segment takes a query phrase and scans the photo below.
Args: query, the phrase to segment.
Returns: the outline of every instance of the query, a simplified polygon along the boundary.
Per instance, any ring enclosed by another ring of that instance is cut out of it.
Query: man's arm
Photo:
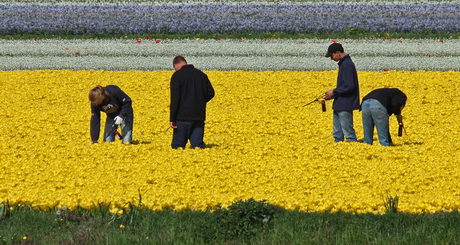
[[[207,85],[208,90],[207,93],[207,97],[206,102],[210,101],[215,95],[215,92],[212,85],[209,80],[207,76],[206,75]]]
[[[120,116],[123,118],[124,118],[127,112],[132,110],[132,101],[130,97],[118,87],[116,87],[114,95],[113,95],[116,99],[122,103],[122,109],[119,116]]]
[[[98,139],[99,139],[100,129],[100,111],[95,105],[91,103],[91,112],[92,114],[90,124],[90,132],[91,138],[93,143],[97,143]]]
[[[180,82],[178,77],[173,74],[172,78],[171,76],[170,87],[170,122],[175,122],[179,110],[180,98]]]
[[[351,64],[349,64],[345,63],[341,69],[341,77],[338,78],[344,83],[341,83],[339,87],[333,89],[333,94],[336,95],[340,95],[344,94],[349,93],[355,90],[355,86],[354,81],[356,72],[355,67]]]

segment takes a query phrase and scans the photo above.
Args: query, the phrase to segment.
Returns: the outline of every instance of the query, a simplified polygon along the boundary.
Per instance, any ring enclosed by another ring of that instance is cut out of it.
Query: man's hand
[[[327,100],[328,100],[332,98],[334,96],[333,91],[334,90],[330,90],[326,91],[324,96],[322,97]]]
[[[171,128],[176,129],[177,128],[176,123],[177,122],[170,122],[170,124]]]
[[[397,118],[398,124],[402,125],[403,123],[403,119],[402,115],[398,115]]]
[[[123,120],[123,118],[119,116],[116,116],[114,119],[116,125],[118,125],[122,124]]]

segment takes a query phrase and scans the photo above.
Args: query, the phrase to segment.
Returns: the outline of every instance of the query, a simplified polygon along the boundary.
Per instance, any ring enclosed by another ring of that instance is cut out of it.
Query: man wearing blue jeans
[[[192,65],[188,65],[185,59],[181,56],[178,56],[173,59],[173,65],[176,72],[172,75],[170,85],[171,98],[170,111],[170,126],[174,129],[173,138],[171,145],[172,149],[185,148],[189,139],[192,148],[198,147],[204,149],[206,146],[203,140],[206,111],[206,104],[214,97],[215,93],[213,88],[206,74],[196,68]]]
[[[361,105],[364,137],[364,143],[372,145],[373,143],[374,126],[376,127],[379,141],[382,146],[389,146],[393,144],[389,130],[389,118],[393,113],[397,117],[398,123],[402,126],[403,123],[401,113],[406,103],[407,97],[403,92],[396,88],[381,88],[373,91],[364,97]]]
[[[345,54],[342,45],[338,43],[333,43],[328,48],[326,56],[337,62],[338,62],[339,70],[337,78],[337,87],[334,89],[326,91],[323,98],[327,100],[334,99],[332,109],[334,110],[333,115],[333,137],[335,138],[335,142],[339,142],[344,141],[344,137],[350,142],[356,142],[357,139],[353,125],[353,110],[357,110],[360,108],[359,99],[359,87],[357,74],[355,66],[349,55]]]
[[[101,112],[105,112],[107,115],[105,126],[103,141],[108,142],[113,142],[115,139],[115,134],[108,134],[113,123],[121,127],[122,135],[121,135],[123,143],[132,144],[133,118],[132,100],[128,95],[117,86],[113,85],[109,85],[105,87],[98,85],[89,92],[89,99],[91,102],[91,126],[90,131],[93,144],[97,144],[99,138],[100,130]]]

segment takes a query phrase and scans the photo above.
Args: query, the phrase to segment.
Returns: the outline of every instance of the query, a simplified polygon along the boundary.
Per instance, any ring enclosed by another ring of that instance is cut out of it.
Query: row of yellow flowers
[[[255,198],[292,210],[323,212],[328,210],[358,213],[368,212],[384,213],[384,197],[399,195],[399,211],[414,213],[460,210],[460,178],[458,154],[460,146],[459,124],[460,106],[459,72],[404,71],[372,72],[358,72],[362,97],[374,89],[384,87],[397,87],[407,94],[408,101],[403,113],[407,134],[397,138],[397,125],[395,117],[390,119],[390,129],[396,146],[390,147],[360,143],[333,143],[331,102],[327,102],[327,111],[322,113],[320,103],[302,107],[323,92],[334,87],[337,71],[312,72],[274,71],[258,72],[232,71],[206,71],[216,91],[216,97],[209,103],[205,133],[205,141],[209,147],[204,150],[171,150],[170,145],[172,131],[168,130],[169,108],[169,80],[173,71],[125,72],[56,70],[58,71],[24,71],[0,72],[1,93],[0,100],[0,202],[15,204],[22,202],[45,208],[66,206],[73,210],[78,206],[91,209],[94,203],[111,203],[112,213],[129,201],[135,201],[141,191],[143,205],[151,209],[205,209],[221,203],[225,206],[241,199]],[[133,145],[124,145],[119,141],[91,146],[89,134],[90,105],[87,97],[89,90],[97,85],[119,85],[133,100],[134,116]],[[358,139],[362,141],[361,114],[356,110],[354,121]]]

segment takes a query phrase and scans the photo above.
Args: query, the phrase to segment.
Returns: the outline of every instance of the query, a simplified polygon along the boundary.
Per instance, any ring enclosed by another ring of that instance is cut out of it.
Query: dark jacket
[[[114,85],[109,85],[103,89],[110,95],[99,105],[91,104],[91,110],[92,114],[91,119],[91,137],[94,142],[98,140],[100,132],[100,121],[101,111],[105,113],[112,118],[119,116],[124,118],[126,114],[133,111],[131,98],[118,87]]]
[[[172,75],[170,85],[171,98],[170,111],[170,122],[181,121],[205,121],[206,117],[206,103],[214,97],[215,93],[213,88],[206,74],[190,65],[186,65]]]
[[[338,63],[339,69],[337,80],[337,87],[333,91],[334,95],[333,110],[355,110],[360,109],[359,96],[359,87],[357,74],[355,66],[349,55],[345,55]]]
[[[391,114],[400,115],[401,113],[401,109],[400,111],[401,106],[405,105],[407,100],[407,96],[400,90],[396,88],[380,88],[382,89],[378,89],[374,90],[367,95],[361,100],[364,101],[368,99],[375,99],[379,101],[387,110],[389,116],[393,115]]]

